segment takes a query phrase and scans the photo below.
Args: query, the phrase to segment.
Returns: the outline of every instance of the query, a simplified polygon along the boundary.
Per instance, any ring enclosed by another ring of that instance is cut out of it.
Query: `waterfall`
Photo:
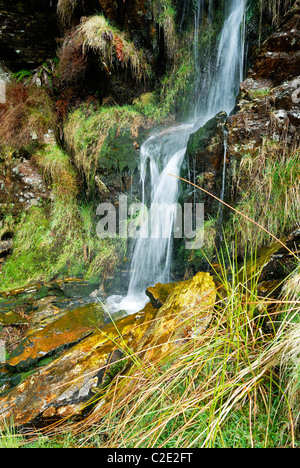
[[[192,120],[188,123],[171,127],[151,135],[142,145],[140,153],[140,168],[142,192],[142,201],[146,202],[146,178],[150,179],[151,190],[148,217],[141,226],[135,245],[130,268],[130,279],[127,297],[111,296],[107,301],[111,312],[122,310],[132,313],[142,309],[148,300],[144,289],[159,282],[165,283],[170,281],[171,257],[173,241],[173,229],[176,217],[175,205],[178,197],[179,180],[167,174],[179,175],[190,135],[221,111],[231,112],[234,107],[239,85],[243,78],[245,36],[244,31],[246,0],[228,0],[226,8],[225,19],[221,33],[213,71],[208,72],[213,75],[205,99],[195,100]],[[195,15],[194,55],[196,76],[199,72],[198,80],[202,79],[199,61],[198,38],[203,15],[204,0],[197,0]],[[225,166],[224,168],[222,192],[224,197],[225,183]],[[149,224],[151,228],[151,233],[149,237]],[[197,81],[196,86],[201,89]],[[211,12],[211,1],[209,7]]]
[[[209,93],[207,105],[208,111],[208,117],[212,117],[220,110],[225,111],[228,115],[234,106],[237,92],[237,85],[243,80],[244,64],[245,28],[245,18],[246,0],[230,0],[228,15],[223,27],[219,44],[216,67],[216,74]]]

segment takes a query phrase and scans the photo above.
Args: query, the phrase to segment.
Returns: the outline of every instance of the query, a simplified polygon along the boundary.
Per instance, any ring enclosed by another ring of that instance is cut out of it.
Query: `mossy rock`
[[[159,283],[154,286],[155,287],[150,287],[146,289],[146,294],[150,299],[150,301],[153,307],[159,309],[166,301],[169,296],[173,291],[176,285],[176,283],[164,284]]]
[[[137,170],[139,162],[139,148],[145,132],[141,132],[137,138],[134,138],[127,129],[123,129],[119,132],[116,127],[111,129],[108,136],[102,145],[99,157],[99,167],[112,171],[116,171],[120,172],[129,171],[133,173]]]

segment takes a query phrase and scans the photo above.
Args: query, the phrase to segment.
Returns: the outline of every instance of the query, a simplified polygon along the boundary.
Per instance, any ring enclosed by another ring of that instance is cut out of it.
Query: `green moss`
[[[134,140],[128,131],[123,129],[118,135],[118,129],[116,128],[111,129],[101,148],[99,156],[99,166],[109,170],[115,170],[121,172],[125,170],[129,170],[134,173],[137,168],[139,161],[139,154],[134,144]]]
[[[74,161],[78,170],[83,172],[88,182],[92,180],[97,170],[99,164],[104,167],[122,170],[126,167],[134,169],[137,165],[133,142],[138,138],[140,127],[148,127],[148,119],[133,106],[123,106],[103,107],[96,112],[87,107],[83,106],[76,110],[71,114],[65,127],[65,136],[67,145],[74,155]],[[115,145],[117,145],[117,151],[115,151]]]

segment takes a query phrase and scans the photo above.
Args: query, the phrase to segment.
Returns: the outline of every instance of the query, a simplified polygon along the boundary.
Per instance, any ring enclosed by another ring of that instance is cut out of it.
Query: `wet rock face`
[[[17,1],[5,0],[0,0],[0,59],[14,72],[22,69],[33,68],[40,64],[48,58],[56,55],[56,38],[59,34],[56,11],[57,0],[21,0]]]
[[[300,104],[298,82],[300,86],[300,78],[296,78],[286,81],[279,86],[274,88],[272,82],[268,80],[248,78],[241,84],[241,94],[242,98],[239,103],[240,110],[228,119],[227,126],[229,131],[228,144],[231,155],[239,157],[245,153],[254,154],[265,138],[280,142],[284,142],[292,147],[299,141],[300,133]]]
[[[296,6],[283,20],[283,26],[277,31],[265,42],[256,62],[251,76],[255,79],[266,78],[271,79],[276,87],[285,80],[290,80],[299,74],[300,68],[300,7]]]
[[[240,95],[238,103],[239,111],[229,117],[227,125],[229,132],[228,142],[231,155],[238,158],[245,153],[254,154],[265,138],[281,142],[292,147],[299,142],[300,132],[300,35],[299,27],[300,23],[300,8],[298,5],[285,18],[282,27],[265,42],[253,68],[244,82],[240,85]]]
[[[113,0],[99,0],[100,5],[102,8],[105,16],[121,25],[126,27],[132,31],[137,30],[141,31],[145,24],[146,6],[144,0]]]
[[[220,187],[222,187],[222,180],[224,160],[225,144],[227,136],[226,124],[227,116],[226,112],[221,112],[208,122],[201,128],[191,135],[188,143],[187,154],[188,167],[183,169],[186,174],[188,171],[191,182],[201,185],[204,189],[220,198]],[[197,195],[200,199],[199,201],[205,203],[206,214],[214,215],[216,207],[216,202],[212,198],[197,191]]]

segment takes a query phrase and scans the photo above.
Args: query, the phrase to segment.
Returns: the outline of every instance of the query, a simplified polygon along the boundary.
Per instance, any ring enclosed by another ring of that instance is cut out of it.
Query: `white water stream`
[[[228,0],[225,15],[225,20],[220,37],[216,61],[209,86],[209,91],[204,100],[202,95],[201,105],[195,100],[191,122],[169,128],[151,135],[142,145],[140,153],[140,173],[143,197],[143,202],[146,201],[145,187],[147,178],[150,179],[151,190],[149,215],[151,228],[151,234],[149,238],[149,222],[142,224],[138,237],[135,242],[130,271],[130,280],[127,296],[110,296],[107,300],[108,309],[112,313],[123,309],[129,314],[141,310],[149,300],[145,293],[146,288],[159,282],[166,283],[170,281],[170,273],[172,257],[173,233],[173,228],[176,217],[174,206],[178,198],[179,180],[169,174],[179,176],[190,135],[202,126],[219,112],[224,111],[229,114],[234,107],[239,85],[243,78],[245,34],[245,22],[246,0]],[[197,45],[203,19],[204,0],[198,0],[195,16],[195,40],[194,51],[195,67],[201,80],[202,75],[198,65],[199,59],[199,52]],[[225,167],[224,172],[222,194],[224,190]]]

